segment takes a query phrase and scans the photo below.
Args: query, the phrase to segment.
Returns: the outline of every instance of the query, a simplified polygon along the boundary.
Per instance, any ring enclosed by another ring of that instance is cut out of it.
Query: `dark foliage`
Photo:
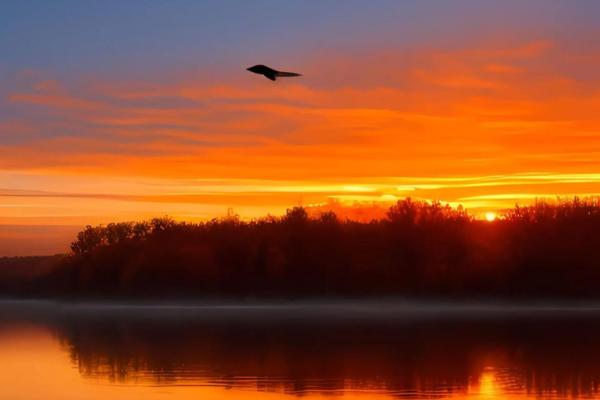
[[[37,256],[15,257],[0,257],[0,294],[16,293],[19,289],[29,285],[34,280],[47,275],[55,271],[56,267],[66,260],[67,256],[63,255],[57,255],[55,256]]]
[[[365,223],[341,221],[331,212],[310,219],[303,208],[291,208],[285,216],[246,222],[231,218],[196,224],[180,223],[166,218],[140,223],[123,223],[87,228],[79,234],[72,246],[73,254],[48,274],[20,288],[21,292],[36,296],[147,298],[247,298],[350,297],[385,296],[424,297],[585,298],[600,297],[600,203],[596,200],[575,199],[552,204],[540,202],[528,207],[516,207],[506,213],[505,218],[490,223],[473,219],[463,210],[406,199],[391,207],[386,218]]]

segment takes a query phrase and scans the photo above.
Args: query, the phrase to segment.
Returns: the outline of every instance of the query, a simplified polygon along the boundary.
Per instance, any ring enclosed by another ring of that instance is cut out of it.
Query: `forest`
[[[148,221],[89,226],[79,233],[71,246],[71,254],[52,258],[52,267],[37,268],[37,273],[7,281],[1,272],[6,269],[0,261],[0,294],[6,297],[85,299],[243,299],[356,298],[377,297],[477,299],[585,299],[600,298],[600,200],[592,198],[584,199],[574,198],[513,207],[492,223],[474,218],[466,211],[441,204],[405,199],[394,204],[383,218],[365,222],[339,219],[332,211],[312,216],[302,207],[290,208],[284,216],[244,221],[235,216],[198,223],[177,222],[167,217]]]

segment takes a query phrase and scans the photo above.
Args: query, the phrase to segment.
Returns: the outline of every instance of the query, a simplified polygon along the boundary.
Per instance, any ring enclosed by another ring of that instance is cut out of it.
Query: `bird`
[[[257,74],[263,75],[270,80],[275,81],[277,77],[297,77],[302,75],[299,73],[278,71],[264,65],[260,64],[259,65],[255,65],[251,67],[247,68],[247,70]]]

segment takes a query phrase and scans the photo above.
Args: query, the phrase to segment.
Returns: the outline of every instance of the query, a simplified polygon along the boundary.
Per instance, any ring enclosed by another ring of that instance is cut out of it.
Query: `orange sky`
[[[600,53],[573,51],[543,39],[505,46],[490,42],[457,49],[382,50],[344,56],[328,55],[309,60],[300,68],[305,77],[274,82],[241,71],[228,82],[184,76],[162,82],[80,79],[76,83],[42,78],[40,73],[22,71],[25,83],[5,94],[8,102],[26,117],[3,120],[0,134],[18,134],[21,140],[0,145],[0,224],[82,224],[151,217],[166,214],[182,219],[202,219],[226,214],[229,207],[245,218],[280,213],[293,204],[311,205],[329,202],[391,202],[408,196],[463,205],[475,213],[533,201],[537,197],[592,196],[600,193],[600,135],[600,90],[595,76],[576,80],[577,74],[600,67]],[[44,129],[58,133],[50,136],[36,134]],[[336,84],[342,75],[346,84]],[[324,69],[334,82],[323,76]]]
[[[290,206],[352,205],[359,202],[386,206],[404,197],[461,204],[477,216],[543,198],[600,195],[600,48],[597,18],[600,8],[596,2],[543,0],[498,2],[466,0],[452,2],[375,0],[372,4],[350,0],[342,8],[328,1],[307,7],[306,2],[259,0],[234,6],[216,1],[133,4],[114,2],[109,7],[66,1],[33,8],[14,2],[0,16],[0,52],[0,160],[0,254],[64,251],[72,234],[83,225],[165,216],[195,221],[226,215],[230,209],[246,219],[284,212]],[[257,62],[302,73],[302,77],[273,82],[244,70]]]

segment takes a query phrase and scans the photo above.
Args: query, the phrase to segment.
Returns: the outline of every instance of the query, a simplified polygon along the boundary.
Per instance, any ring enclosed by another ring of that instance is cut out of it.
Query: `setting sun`
[[[158,1],[2,0],[0,19],[0,385],[0,399],[88,399],[321,400],[414,399],[469,400],[600,399],[600,247],[600,0],[435,0],[255,1],[183,0]]]
[[[136,16],[134,27],[115,17],[108,32],[73,26],[68,32],[85,31],[90,37],[61,36],[43,22],[34,24],[37,31],[19,27],[19,15],[29,15],[15,6],[1,14],[15,16],[7,37],[23,37],[23,50],[5,45],[0,74],[0,222],[12,242],[35,236],[27,226],[74,226],[170,216],[177,220],[198,221],[225,216],[231,207],[244,219],[283,214],[290,206],[334,203],[384,206],[407,197],[464,206],[472,215],[495,219],[488,212],[557,197],[590,197],[600,194],[600,119],[596,118],[600,91],[600,45],[579,46],[582,38],[594,37],[595,21],[585,19],[576,1],[563,4],[569,23],[557,30],[550,28],[557,19],[551,8],[515,3],[510,6],[480,5],[471,7],[422,2],[382,2],[380,7],[346,6],[334,25],[327,18],[342,11],[331,3],[313,16],[302,2],[284,2],[276,8],[283,15],[294,15],[295,24],[282,33],[275,17],[224,4],[214,6],[224,25],[197,22],[207,14],[200,4],[185,7],[146,5],[151,20],[172,12],[182,21],[161,33],[129,3],[102,12]],[[273,67],[302,74],[273,81],[245,70],[248,66],[263,62]],[[75,14],[72,24],[89,20],[88,9],[76,2],[62,12]],[[28,239],[18,254],[39,254],[41,241]],[[252,26],[263,26],[255,33],[230,21],[247,21],[248,12],[256,19]],[[465,14],[482,23],[484,31],[459,23]],[[56,242],[47,252],[65,252],[69,241]],[[0,255],[17,253],[17,246],[6,244]],[[499,12],[524,16],[523,20],[497,17]],[[410,28],[412,11],[423,22]],[[430,19],[432,15],[450,15],[444,22]],[[56,41],[49,47],[38,39],[45,37]],[[139,46],[142,36],[152,47]],[[46,59],[48,48],[57,51]],[[120,51],[110,49],[118,42]]]
[[[495,221],[497,217],[496,213],[490,211],[485,213],[485,217],[486,221],[491,222]]]

